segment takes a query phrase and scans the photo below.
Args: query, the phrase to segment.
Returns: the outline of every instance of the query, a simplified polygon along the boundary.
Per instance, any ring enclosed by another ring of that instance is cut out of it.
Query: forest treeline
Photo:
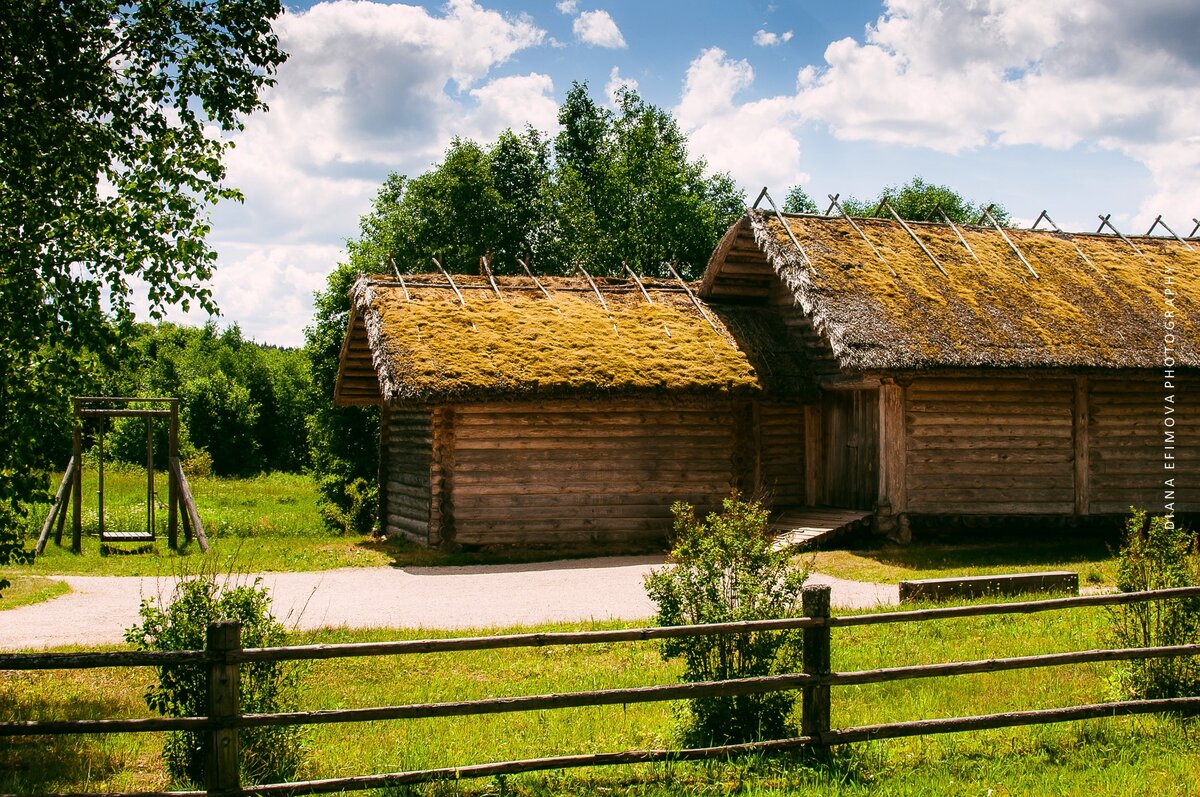
[[[100,395],[180,398],[180,455],[195,468],[222,476],[249,476],[265,471],[303,471],[311,464],[306,426],[314,399],[308,359],[303,350],[267,346],[244,339],[237,324],[222,329],[212,323],[199,328],[165,323],[133,325],[124,342],[125,353],[97,374]],[[145,420],[121,417],[105,424],[105,457],[140,465],[146,461]],[[155,424],[156,467],[164,467],[167,448],[165,421]],[[91,421],[85,430],[90,449],[98,442],[99,421]],[[68,456],[69,436],[57,441],[62,461]]]

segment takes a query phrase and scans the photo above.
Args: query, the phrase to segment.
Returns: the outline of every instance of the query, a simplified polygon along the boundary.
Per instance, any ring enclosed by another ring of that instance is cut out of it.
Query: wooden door
[[[879,435],[879,404],[878,389],[829,391],[824,393],[822,401],[822,427],[824,463],[823,502],[829,506],[867,510],[873,510],[878,499]]]

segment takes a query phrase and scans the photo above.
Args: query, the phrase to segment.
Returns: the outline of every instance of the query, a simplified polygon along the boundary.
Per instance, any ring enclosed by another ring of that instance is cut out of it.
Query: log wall
[[[381,471],[386,488],[386,494],[381,501],[382,516],[381,525],[388,535],[402,535],[421,544],[429,544],[437,540],[430,540],[432,434],[431,413],[393,409],[382,413],[384,432],[381,436]]]
[[[758,463],[757,484],[768,504],[776,506],[799,506],[805,504],[805,411],[802,405],[763,402],[757,409]]]
[[[956,378],[918,377],[907,389],[905,414],[907,511],[917,514],[1009,515],[1016,514],[1073,515],[1074,509],[1073,405],[1075,385],[1074,378]]]
[[[905,459],[904,490],[908,512],[915,514],[1008,515],[1107,515],[1128,513],[1131,506],[1159,513],[1167,510],[1166,479],[1175,476],[1174,512],[1200,512],[1200,410],[1200,380],[1191,375],[1175,379],[1173,388],[1165,390],[1161,380],[1150,376],[1106,377],[920,377],[904,391]],[[1173,428],[1164,426],[1167,417],[1175,419]],[[1163,467],[1167,461],[1175,462],[1172,471]]]
[[[454,411],[453,478],[449,487],[455,542],[461,545],[520,545],[641,544],[664,539],[671,526],[670,504],[679,499],[708,511],[745,477],[745,451],[736,444],[736,431],[743,408],[730,402],[701,404],[623,401],[561,402],[461,405]]]
[[[1094,514],[1128,513],[1131,506],[1158,514],[1165,510],[1165,479],[1175,477],[1175,512],[1200,512],[1200,379],[1174,379],[1172,388],[1164,389],[1163,380],[1089,380],[1088,476],[1090,484],[1090,512]],[[1169,463],[1176,465],[1172,470],[1163,467]],[[1173,426],[1165,427],[1168,417]],[[1174,460],[1164,459],[1169,452]]]

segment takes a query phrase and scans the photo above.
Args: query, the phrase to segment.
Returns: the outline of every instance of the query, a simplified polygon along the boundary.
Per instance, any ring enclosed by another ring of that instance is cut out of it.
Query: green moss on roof
[[[447,287],[412,287],[446,282],[443,277],[409,277],[408,297],[398,284],[362,280],[354,291],[357,310],[364,318],[385,398],[394,402],[591,394],[629,394],[664,391],[705,394],[754,394],[764,390],[759,375],[719,319],[712,317],[720,332],[714,330],[686,296],[651,284],[652,305],[632,283],[601,286],[610,309],[606,311],[584,280],[543,279],[553,297],[547,300],[529,280],[506,278],[500,282],[502,299],[477,278],[459,278],[465,304]]]
[[[1200,330],[1200,254],[1169,238],[1133,238],[1140,254],[1117,236],[1060,234],[1048,231],[1012,230],[1005,231],[1039,276],[1034,277],[995,228],[971,227],[959,228],[978,259],[977,263],[948,225],[912,223],[911,227],[947,273],[943,275],[898,223],[886,219],[855,219],[885,261],[881,262],[847,220],[805,216],[785,217],[811,262],[802,261],[779,219],[755,212],[747,216],[767,257],[826,336],[844,367],[871,369],[992,366],[1161,367],[1166,312],[1174,311],[1180,363],[1200,365],[1196,344]],[[1174,282],[1174,307],[1169,306],[1165,292],[1168,274]]]

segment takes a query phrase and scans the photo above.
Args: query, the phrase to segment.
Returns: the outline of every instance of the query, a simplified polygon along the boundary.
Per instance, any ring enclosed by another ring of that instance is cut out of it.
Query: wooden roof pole
[[[492,288],[498,298],[503,302],[504,298],[501,293],[490,266],[488,254],[480,257],[480,262],[481,268],[487,277]]]
[[[622,264],[624,270],[632,279],[638,287],[648,304],[654,304],[646,289],[640,279],[629,267],[624,260]]]
[[[670,262],[663,262],[670,272],[683,288],[692,303],[714,331],[720,336],[720,331],[706,311],[694,293],[682,278]]]
[[[546,289],[533,273],[523,258],[517,258],[517,262],[521,265],[527,275],[535,284],[547,300],[552,300],[552,297]]]
[[[1058,234],[1068,235],[1055,224],[1044,208],[1038,218],[1031,227],[1031,230],[1036,228],[1043,217]],[[1067,235],[1082,260],[1094,269],[1100,271],[1091,260],[1083,251],[1073,237]]]
[[[798,241],[790,227],[783,218],[765,186],[758,199],[765,197],[770,204],[773,211],[787,233],[790,240],[799,252],[806,265],[811,266],[811,261],[803,248]],[[756,200],[755,206],[757,206],[758,200]]]
[[[1101,223],[1097,231],[1098,234],[1106,226],[1110,228],[1117,236],[1131,247],[1135,253],[1140,255],[1144,254],[1109,221],[1111,214],[1104,214],[1099,216]]]
[[[958,227],[946,213],[938,202],[935,206],[934,212],[940,215],[944,221],[954,232],[959,240],[978,265],[982,265],[978,258]]]
[[[1167,225],[1160,213],[1157,217],[1154,223],[1149,229],[1145,236],[1150,236],[1155,228],[1161,224],[1174,239],[1183,244],[1190,250],[1195,250],[1188,242],[1181,238],[1174,232],[1172,228]]]
[[[839,212],[842,218],[845,218],[873,252],[880,262],[884,263],[893,276],[899,276],[868,238],[863,231],[846,212],[838,200],[841,194],[831,194],[827,197],[831,200],[831,208],[836,208]]]
[[[1040,280],[1040,275],[1035,271],[1015,244],[1009,237],[993,216],[991,212],[994,205],[988,205],[983,211],[978,223],[980,223],[985,217],[1000,234],[1021,261],[1034,277],[1036,279]]]
[[[885,198],[881,200],[880,205],[887,210],[917,244],[925,254],[934,264],[937,268],[944,276],[948,276],[948,274],[936,258],[914,232],[893,208],[888,200]]]
[[[644,285],[636,273],[631,270],[624,260],[622,264],[625,271],[632,279],[636,283],[649,306],[654,304]],[[669,327],[664,322],[663,328],[668,338],[672,337]]]
[[[393,257],[389,253],[389,261],[393,271],[402,289],[406,302],[411,301],[411,297],[403,278],[398,269]]]
[[[1191,238],[1196,238],[1198,230],[1200,232],[1200,219],[1193,218],[1195,225],[1196,225],[1188,237]]]
[[[465,307],[465,299],[451,276],[436,257],[430,259],[444,276],[445,276],[454,292],[458,298],[462,306]]]
[[[574,264],[575,269],[585,278],[598,298],[601,305],[609,316],[612,327],[615,334],[619,335],[619,331],[617,327],[616,321],[607,303],[595,282],[591,276],[582,266],[577,260]]]

